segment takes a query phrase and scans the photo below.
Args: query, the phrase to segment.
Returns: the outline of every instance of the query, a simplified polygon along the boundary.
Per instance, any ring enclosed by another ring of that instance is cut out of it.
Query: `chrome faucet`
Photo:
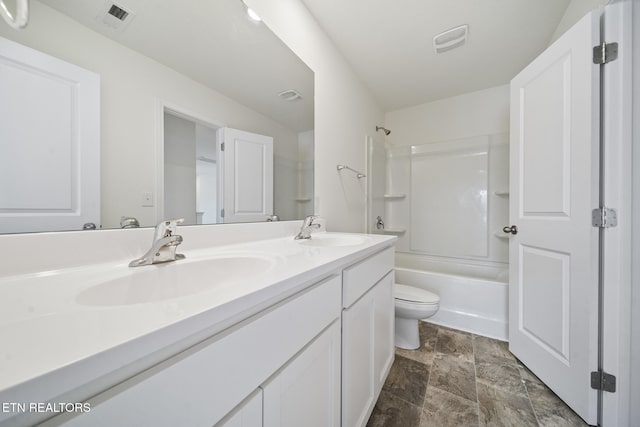
[[[322,226],[318,223],[313,223],[318,217],[314,215],[309,215],[304,219],[303,224],[301,228],[299,233],[294,237],[295,240],[306,239],[311,239],[311,233],[313,229],[317,229]]]
[[[129,267],[134,267],[174,261],[180,259],[184,259],[185,255],[176,253],[177,246],[182,243],[183,239],[181,235],[176,235],[177,225],[182,223],[185,219],[181,218],[179,219],[170,219],[164,220],[157,225],[155,230],[154,239],[151,247],[143,257],[134,260],[129,263]]]

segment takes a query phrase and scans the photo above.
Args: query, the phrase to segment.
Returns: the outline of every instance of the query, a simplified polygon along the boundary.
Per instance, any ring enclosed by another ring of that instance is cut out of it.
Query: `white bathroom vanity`
[[[180,228],[185,243],[178,250],[186,255],[185,260],[134,268],[126,266],[150,240],[150,230],[55,234],[47,235],[36,251],[48,252],[76,236],[78,246],[96,248],[90,256],[71,245],[68,259],[54,252],[35,270],[16,260],[8,276],[0,277],[0,328],[3,346],[0,350],[0,398],[6,410],[0,411],[0,426],[26,426],[41,423],[45,426],[357,426],[366,424],[393,361],[393,281],[394,237],[320,232],[308,240],[292,240],[298,222],[287,223]],[[30,235],[15,235],[13,243],[18,254],[30,248]],[[64,403],[83,404],[78,410],[63,412]]]

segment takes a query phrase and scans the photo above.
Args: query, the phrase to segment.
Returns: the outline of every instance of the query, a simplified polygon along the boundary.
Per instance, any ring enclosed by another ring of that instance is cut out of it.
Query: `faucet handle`
[[[303,224],[305,226],[309,226],[313,224],[316,219],[318,219],[318,216],[316,215],[309,215],[304,219]]]
[[[156,240],[174,235],[177,229],[178,224],[182,224],[184,222],[184,218],[175,218],[173,219],[166,219],[157,224],[155,231],[155,236],[154,240]]]
[[[139,228],[140,226],[139,221],[134,217],[122,216],[120,220],[120,227],[124,229],[127,228]]]

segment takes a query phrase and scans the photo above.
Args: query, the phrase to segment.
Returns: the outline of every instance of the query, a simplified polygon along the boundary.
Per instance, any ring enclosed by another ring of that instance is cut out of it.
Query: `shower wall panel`
[[[501,133],[446,141],[441,141],[411,146],[390,147],[387,152],[386,173],[386,193],[407,195],[403,198],[391,200],[386,203],[385,217],[389,226],[407,230],[400,235],[396,247],[398,252],[412,253],[434,259],[464,259],[473,262],[508,263],[508,237],[500,229],[508,223],[508,165],[509,155],[507,134]]]
[[[427,254],[454,257],[485,257],[489,256],[488,241],[488,205],[487,200],[488,186],[489,146],[488,135],[469,139],[413,146],[411,150],[411,198],[410,209],[411,219],[410,250]]]

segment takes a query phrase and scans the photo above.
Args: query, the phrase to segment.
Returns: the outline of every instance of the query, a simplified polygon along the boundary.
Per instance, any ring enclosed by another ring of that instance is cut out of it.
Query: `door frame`
[[[637,237],[632,243],[632,202],[638,203],[639,189],[633,187],[632,132],[633,128],[632,111],[633,98],[631,89],[633,81],[632,65],[634,48],[636,56],[640,51],[637,46],[632,48],[633,0],[614,0],[605,7],[602,20],[603,28],[602,35],[603,41],[619,43],[619,58],[601,67],[601,90],[602,198],[604,206],[616,209],[618,218],[618,226],[603,230],[602,237],[603,288],[602,293],[602,366],[605,372],[615,375],[617,379],[616,393],[602,392],[602,404],[598,422],[604,426],[630,426],[633,419],[631,410],[640,411],[632,405],[633,392],[632,387],[632,313],[639,310],[638,301],[632,303],[632,244],[637,259],[640,246],[637,236],[638,230],[634,228]],[[640,14],[636,9],[636,20],[640,20]]]
[[[635,285],[631,292],[631,324],[640,325],[640,274],[640,186],[635,185],[631,191],[631,212],[627,212],[632,223],[631,248],[632,252],[631,265],[626,266],[630,271],[630,281],[627,286]],[[632,182],[640,183],[640,30],[636,30],[631,36],[633,40],[632,64],[628,64],[633,71],[632,76],[634,92],[632,96],[632,105],[633,113],[631,126],[633,135],[627,145],[632,146],[631,175]],[[628,413],[631,420],[640,420],[640,405],[629,405],[628,402],[640,402],[640,328],[636,328],[631,331],[631,346],[630,363],[631,369],[629,398],[626,404],[630,406]],[[625,24],[640,29],[640,6],[637,2],[628,15],[632,17],[632,24]]]
[[[164,113],[168,112],[173,115],[187,120],[195,122],[214,129],[217,129],[228,126],[223,122],[209,117],[205,114],[190,109],[166,100],[158,99],[156,103],[155,114],[155,142],[154,147],[155,151],[153,154],[156,160],[155,165],[155,175],[156,179],[154,193],[154,202],[155,224],[165,218],[164,213]]]

